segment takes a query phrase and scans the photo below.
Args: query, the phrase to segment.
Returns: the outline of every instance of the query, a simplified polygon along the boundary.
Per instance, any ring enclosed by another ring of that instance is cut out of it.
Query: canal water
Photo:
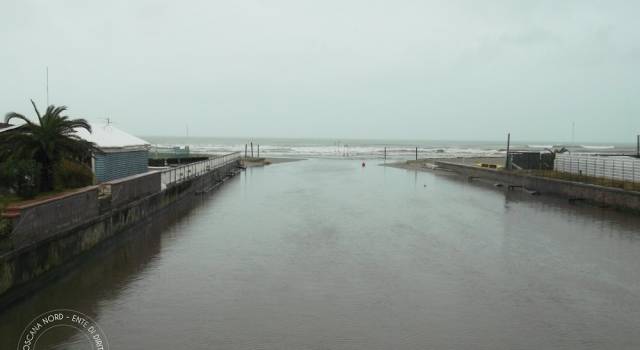
[[[52,309],[71,309],[84,313],[97,322],[108,339],[110,349],[580,349],[636,349],[640,348],[640,219],[634,216],[597,208],[568,205],[565,200],[527,194],[464,181],[455,176],[382,167],[370,161],[364,169],[358,161],[313,159],[247,170],[189,208],[169,211],[153,224],[140,227],[90,257],[56,281],[0,313],[0,349],[15,349],[21,332],[34,317]],[[69,328],[43,334],[37,348],[89,349],[82,335]]]

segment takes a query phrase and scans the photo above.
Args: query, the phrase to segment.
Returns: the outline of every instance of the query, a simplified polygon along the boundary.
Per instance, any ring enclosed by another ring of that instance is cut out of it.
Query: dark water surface
[[[462,181],[456,177],[381,167],[370,164],[364,169],[355,161],[317,159],[250,169],[202,200],[186,214],[166,213],[166,219],[138,231],[133,237],[90,259],[68,275],[8,309],[0,312],[0,349],[14,349],[21,331],[34,316],[52,309],[75,309],[95,318],[107,336],[112,349],[634,349],[640,348],[640,220],[634,216],[596,208],[571,206],[559,199],[531,196]],[[80,334],[52,334],[37,345],[57,345],[76,342]],[[57,347],[80,349],[82,344]]]

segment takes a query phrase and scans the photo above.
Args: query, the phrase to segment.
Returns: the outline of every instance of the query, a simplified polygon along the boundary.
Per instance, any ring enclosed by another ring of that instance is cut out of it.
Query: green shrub
[[[88,186],[94,184],[94,177],[92,171],[88,166],[69,160],[64,160],[56,167],[55,176],[55,189],[61,189],[76,188]]]
[[[12,222],[9,220],[4,218],[0,218],[0,240],[1,240],[6,237],[11,233],[13,228],[12,226]],[[2,250],[1,248],[0,251]]]
[[[37,194],[40,177],[40,172],[41,168],[39,164],[33,160],[23,160],[9,159],[0,164],[0,182],[1,186],[11,190],[20,197],[27,198],[31,198]]]

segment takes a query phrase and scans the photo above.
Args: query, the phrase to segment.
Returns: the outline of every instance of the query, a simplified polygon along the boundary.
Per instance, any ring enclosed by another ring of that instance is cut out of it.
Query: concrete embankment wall
[[[483,168],[446,162],[435,162],[439,168],[455,172],[466,177],[480,178],[510,185],[521,186],[527,189],[534,190],[542,194],[554,195],[567,197],[571,199],[579,199],[594,205],[611,207],[616,209],[636,211],[640,212],[640,193],[595,185],[556,179],[542,177],[497,170]]]
[[[143,176],[137,176],[128,181],[117,181],[109,186],[112,193],[99,193],[98,187],[89,187],[65,196],[33,206],[28,203],[22,208],[13,208],[20,214],[14,220],[14,229],[8,238],[12,241],[13,247],[0,255],[0,308],[21,297],[41,281],[48,279],[51,272],[83,255],[110,238],[124,232],[132,232],[131,228],[154,219],[153,215],[162,215],[162,211],[183,200],[195,200],[197,194],[219,184],[227,178],[234,175],[239,165],[237,160],[198,176],[185,180],[160,191],[159,173],[148,173]]]

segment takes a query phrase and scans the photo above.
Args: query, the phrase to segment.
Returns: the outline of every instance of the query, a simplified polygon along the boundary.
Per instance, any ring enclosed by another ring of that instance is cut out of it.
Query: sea
[[[416,157],[416,153],[419,158],[487,157],[505,155],[507,147],[506,141],[453,141],[356,139],[272,138],[254,138],[182,137],[149,136],[144,138],[152,144],[152,150],[164,152],[188,148],[190,153],[213,154],[236,152],[251,154],[253,147],[253,155],[262,157],[319,158],[383,159],[411,159]],[[531,151],[559,150],[564,148],[573,153],[590,153],[628,154],[636,152],[636,145],[621,143],[572,143],[550,142],[515,142],[510,145],[510,150]]]

